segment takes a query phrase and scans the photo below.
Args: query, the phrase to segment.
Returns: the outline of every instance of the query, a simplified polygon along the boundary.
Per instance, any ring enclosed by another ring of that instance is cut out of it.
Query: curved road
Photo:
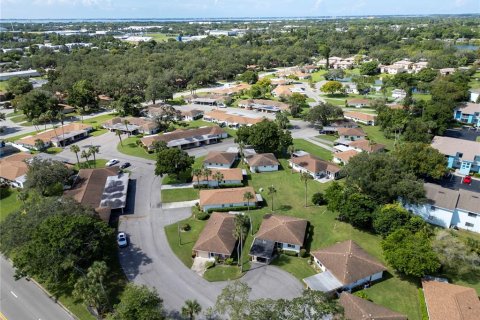
[[[100,146],[100,152],[97,158],[116,158],[122,161],[128,161],[132,164],[129,191],[128,207],[125,215],[120,217],[119,230],[127,232],[130,242],[130,246],[120,251],[120,261],[123,269],[129,280],[139,284],[143,284],[156,288],[163,300],[166,308],[174,317],[187,299],[197,299],[202,306],[204,310],[214,304],[217,297],[227,282],[208,282],[186,267],[176,256],[172,251],[167,241],[164,229],[165,226],[187,218],[191,215],[191,208],[168,209],[162,209],[160,197],[161,179],[153,175],[154,161],[128,156],[117,151],[118,138],[111,132],[100,136],[84,140],[77,143],[81,148],[85,148],[92,144]],[[261,266],[257,268],[253,267],[241,280],[247,283],[252,289],[251,298],[292,298],[301,294],[303,287],[299,281],[288,273],[274,266]],[[190,154],[198,157],[204,155],[210,150],[224,150],[228,147],[234,145],[232,139],[226,139],[224,142],[206,147],[188,150]],[[68,147],[58,155],[76,161],[75,155],[69,151]]]

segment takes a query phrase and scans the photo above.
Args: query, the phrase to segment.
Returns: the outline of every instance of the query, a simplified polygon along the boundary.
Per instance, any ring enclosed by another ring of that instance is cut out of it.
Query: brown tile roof
[[[341,127],[337,129],[338,134],[341,136],[345,135],[352,136],[366,136],[366,133],[364,132],[362,128],[343,128]]]
[[[342,292],[340,296],[339,303],[344,309],[344,316],[346,320],[407,320],[406,316],[374,303],[351,294],[347,292]]]
[[[196,109],[191,109],[193,110],[182,110],[181,112],[183,116],[197,117],[197,116],[205,114],[204,113],[204,111]]]
[[[0,178],[12,181],[16,179],[21,176],[25,175],[28,171],[28,166],[25,160],[32,159],[33,155],[26,153],[22,152],[5,157],[0,159]]]
[[[148,119],[144,118],[128,117],[123,118],[119,117],[115,117],[103,123],[103,125],[108,127],[109,126],[116,124],[123,124],[125,120],[129,122],[129,124],[138,126],[142,128],[143,130],[150,131],[155,129],[159,126],[158,125],[155,121]]]
[[[243,180],[243,176],[242,169],[240,168],[233,168],[229,169],[210,169],[211,173],[208,180],[211,181],[215,180],[214,175],[218,172],[222,174],[224,178],[225,181],[232,180],[238,180],[242,181]],[[205,181],[207,180],[203,174],[200,178],[200,182]],[[193,175],[193,180],[195,183],[198,179],[194,176]]]
[[[292,95],[292,91],[293,85],[279,85],[271,92],[274,94],[278,96],[284,95],[287,96]]]
[[[234,153],[215,151],[210,151],[205,157],[203,163],[215,163],[226,164],[230,164],[234,162],[238,154]]]
[[[369,99],[354,98],[352,99],[348,99],[347,102],[349,104],[365,104],[369,105],[372,101]]]
[[[225,88],[223,88],[211,90],[211,92],[218,94],[224,94],[228,95],[232,94],[237,93],[243,90],[249,90],[251,86],[251,85],[244,83],[242,83],[237,85]]]
[[[235,249],[236,240],[233,235],[235,227],[235,217],[233,214],[214,212],[211,215],[207,223],[201,233],[192,250],[210,252],[227,255],[231,255]]]
[[[462,160],[473,161],[475,156],[480,156],[480,143],[478,142],[461,139],[447,137],[441,136],[435,136],[432,141],[431,146],[436,149],[441,153],[445,155],[454,156],[458,153],[463,153]]]
[[[95,209],[99,207],[107,178],[110,176],[116,176],[119,171],[119,167],[115,166],[113,167],[109,167],[97,169],[80,169],[75,185],[71,189],[64,192],[64,196],[71,197],[78,202],[82,204],[87,205]]]
[[[422,281],[423,290],[430,320],[478,320],[480,315],[480,302],[476,291],[472,288],[435,281]]]
[[[371,275],[386,270],[384,266],[364,250],[352,240],[348,240],[343,242],[335,244],[329,247],[312,252],[312,255],[320,261],[339,281],[345,285],[347,285]]]
[[[266,153],[262,154],[258,154],[252,155],[246,158],[246,161],[249,165],[253,167],[258,166],[264,166],[279,165],[279,162],[273,153]]]
[[[344,117],[353,118],[351,119],[356,119],[364,121],[375,121],[376,117],[376,115],[369,114],[360,112],[352,111],[350,112],[346,112],[344,113]]]
[[[340,159],[342,162],[347,163],[348,163],[350,159],[358,154],[358,152],[354,150],[347,150],[347,151],[335,153],[332,155],[336,158]]]
[[[256,238],[278,242],[298,245],[303,246],[308,222],[307,220],[289,216],[285,216],[274,214],[265,214],[263,218],[260,228],[256,235]]]
[[[151,146],[155,141],[163,141],[167,143],[174,140],[191,138],[196,136],[207,135],[218,135],[225,134],[225,131],[218,126],[213,126],[209,127],[205,127],[189,129],[178,129],[172,132],[166,133],[159,135],[154,135],[145,137],[141,139],[142,144],[147,147]]]
[[[245,99],[247,100],[242,100],[238,101],[238,106],[243,106],[253,104],[265,105],[270,106],[274,106],[279,108],[283,110],[288,110],[289,108],[288,104],[284,103],[284,102],[272,100],[262,99]]]
[[[333,173],[339,172],[342,169],[338,166],[329,162],[322,160],[312,155],[308,154],[300,157],[296,157],[290,160],[293,163],[306,169],[311,172],[316,173],[326,170]]]
[[[204,190],[200,190],[200,199],[199,203],[201,207],[206,205],[229,204],[241,203],[245,202],[243,195],[247,192],[251,192],[254,196],[255,194],[253,187],[245,187],[241,188],[232,188],[218,189]],[[254,203],[257,201],[254,199],[249,202]]]
[[[371,153],[381,151],[385,149],[385,145],[376,143],[372,143],[372,141],[363,139],[361,140],[352,141],[349,145],[351,147],[357,148],[369,153]]]
[[[209,112],[206,112],[204,116],[208,118],[214,119],[217,121],[224,121],[230,123],[237,123],[243,125],[252,125],[263,121],[266,118],[253,118],[239,115],[235,115],[227,113],[226,111],[217,110],[213,110]]]
[[[85,130],[91,130],[93,126],[89,125],[75,122],[62,126],[42,132],[32,136],[28,136],[17,140],[18,144],[34,146],[37,139],[44,141],[45,143],[49,142],[58,135],[60,137],[63,133],[67,134],[71,132]]]

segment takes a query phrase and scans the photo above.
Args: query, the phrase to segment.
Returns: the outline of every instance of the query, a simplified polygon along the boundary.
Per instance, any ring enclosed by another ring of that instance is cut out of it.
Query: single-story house
[[[366,134],[363,130],[362,128],[338,128],[337,132],[339,136],[338,143],[345,141],[351,142],[359,140],[364,140],[366,136]]]
[[[376,119],[376,115],[369,114],[360,112],[355,112],[351,111],[353,112],[345,112],[344,115],[345,118],[348,119],[361,123],[374,126],[375,124]]]
[[[468,102],[463,104],[454,110],[454,119],[460,122],[461,122],[474,125],[478,127],[480,127],[480,103],[474,103]]]
[[[212,110],[204,114],[204,121],[212,122],[232,128],[238,128],[242,126],[251,126],[265,120],[265,118],[254,118],[241,115],[231,114],[224,111],[218,110]]]
[[[266,172],[277,171],[280,164],[279,162],[273,153],[265,153],[263,154],[257,154],[245,157],[245,161],[249,166],[251,172]]]
[[[217,94],[230,96],[250,89],[252,85],[245,83],[241,83],[239,84],[233,85],[229,85],[216,89],[211,90],[211,92]]]
[[[213,259],[217,257],[221,259],[225,259],[230,258],[234,250],[237,241],[234,236],[235,222],[235,215],[227,213],[217,212],[212,213],[194,246],[193,249],[195,256],[203,258]]]
[[[244,187],[240,188],[228,188],[222,189],[200,190],[200,199],[199,204],[202,210],[206,212],[210,210],[226,208],[230,208],[247,207],[249,206],[253,208],[257,206],[258,202],[263,201],[260,196],[255,194],[253,187]],[[248,201],[244,198],[245,192],[250,192],[255,198]]]
[[[75,107],[70,105],[64,104],[58,104],[58,106],[62,107],[62,113],[65,114],[69,114],[75,112]]]
[[[240,108],[244,108],[252,110],[256,110],[262,112],[272,113],[284,111],[289,110],[289,105],[283,102],[263,99],[250,99],[246,100],[241,100],[237,103]]]
[[[407,316],[396,312],[367,300],[361,298],[345,291],[340,294],[339,302],[340,306],[344,308],[344,316],[346,320],[407,320]]]
[[[411,68],[411,69],[414,73],[418,73],[419,72],[423,69],[427,68],[428,66],[428,62],[426,61],[421,61],[414,63]]]
[[[292,89],[295,87],[292,85],[279,85],[274,89],[271,91],[272,95],[276,97],[286,96],[290,96],[293,94]]]
[[[349,291],[357,287],[382,279],[383,272],[387,270],[380,262],[369,254],[351,239],[343,242],[335,244],[326,248],[315,251],[311,253],[315,264],[323,271],[313,276],[303,279],[308,288],[328,293],[344,291]]]
[[[378,152],[384,151],[386,146],[382,144],[372,142],[372,141],[364,139],[358,139],[360,140],[356,140],[349,143],[349,147],[359,152],[375,153]]]
[[[345,165],[349,162],[351,158],[359,154],[359,152],[355,150],[351,149],[345,151],[333,153],[333,162]]]
[[[392,98],[400,100],[405,98],[407,94],[405,90],[401,89],[394,89],[392,92]]]
[[[477,292],[472,288],[467,287],[434,280],[424,280],[422,283],[423,291],[427,308],[428,316],[430,320],[478,320],[480,313],[480,303]]]
[[[115,117],[103,123],[102,126],[110,131],[115,131],[119,130],[123,133],[134,134],[140,133],[149,135],[157,133],[159,128],[157,123],[151,119],[145,118],[127,117],[123,118],[119,117]]]
[[[71,189],[64,191],[64,196],[72,198],[78,202],[94,209],[99,215],[101,219],[108,223],[112,210],[119,209],[123,210],[126,206],[127,195],[129,179],[129,174],[121,172],[117,166],[95,169],[81,169],[78,174]]]
[[[216,151],[210,151],[206,156],[203,162],[203,167],[208,168],[218,168],[222,169],[231,168],[233,164],[237,158],[237,154],[233,153],[224,152]]]
[[[381,73],[385,73],[395,75],[401,73],[407,72],[407,69],[404,67],[406,66],[396,65],[381,65],[380,68]]]
[[[432,183],[425,183],[424,186],[426,193],[427,202],[423,204],[412,204],[402,201],[403,206],[411,212],[421,217],[428,222],[445,228],[449,228],[453,226],[475,232],[480,233],[480,193],[464,189],[456,190],[449,189]]]
[[[230,169],[219,169],[221,170],[213,169],[211,170],[211,174],[207,177],[203,175],[197,178],[198,177],[193,176],[193,182],[196,186],[198,184],[203,185],[207,185],[211,187],[218,187],[220,183],[220,185],[228,186],[229,185],[239,185],[243,183],[244,171],[240,168],[234,168]],[[224,179],[219,183],[215,178],[216,173],[221,173]]]
[[[204,111],[196,109],[191,109],[193,110],[185,110],[181,111],[182,116],[184,121],[193,121],[202,118],[204,114]]]
[[[27,153],[21,152],[1,158],[0,159],[0,181],[5,182],[14,187],[23,188],[23,184],[26,179],[26,175],[28,171],[28,166],[26,161],[31,159],[34,155]]]
[[[71,123],[69,124],[35,134],[35,135],[25,137],[20,139],[16,141],[16,144],[23,146],[23,147],[36,150],[35,142],[38,140],[42,140],[45,146],[48,147],[52,145],[56,147],[65,146],[87,137],[88,137],[90,132],[93,131],[92,126],[86,124],[80,123]]]
[[[447,164],[448,168],[458,169],[461,174],[468,175],[470,172],[475,173],[480,173],[480,143],[473,141],[441,136],[435,136],[432,141],[431,146],[432,148],[436,149],[447,157]]]
[[[339,120],[331,122],[328,126],[323,126],[322,129],[321,128],[319,132],[325,134],[333,134],[337,133],[338,129],[341,128],[356,128],[360,126],[353,121],[351,120],[342,119],[344,120]]]
[[[252,261],[264,263],[269,263],[275,254],[275,248],[287,251],[291,251],[299,253],[304,244],[305,238],[307,231],[308,221],[306,220],[294,217],[274,214],[267,214],[264,215],[259,229],[255,237],[254,245],[251,246],[250,254]],[[272,242],[274,243],[274,248],[270,247]],[[267,248],[272,250],[268,252]],[[267,247],[262,247],[262,244]]]
[[[341,168],[334,164],[320,159],[310,154],[308,154],[298,157],[294,157],[289,160],[289,165],[292,169],[298,172],[306,172],[310,174],[314,179],[320,179],[324,178],[329,179],[334,179],[338,178]]]
[[[443,69],[439,69],[439,71],[441,76],[445,76],[450,75],[456,72],[456,69],[454,68],[441,68]]]
[[[189,129],[178,129],[172,132],[165,133],[160,135],[155,135],[145,136],[140,140],[144,147],[149,150],[153,150],[155,141],[164,141],[168,147],[175,147],[185,149],[193,148],[218,143],[223,139],[228,137],[228,135],[223,129],[218,126],[214,126],[208,127],[204,127]]]

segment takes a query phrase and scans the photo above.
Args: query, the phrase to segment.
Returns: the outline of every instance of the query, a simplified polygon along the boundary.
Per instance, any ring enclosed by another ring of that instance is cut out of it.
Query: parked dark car
[[[120,167],[120,169],[124,169],[129,167],[132,165],[128,162],[123,163]]]

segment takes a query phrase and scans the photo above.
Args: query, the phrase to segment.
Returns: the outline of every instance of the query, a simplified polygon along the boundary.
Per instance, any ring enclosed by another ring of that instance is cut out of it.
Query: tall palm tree
[[[94,145],[90,146],[88,150],[91,155],[93,155],[94,161],[94,165],[96,165],[96,154],[100,153],[99,152],[99,146],[92,146]]]
[[[207,181],[207,186],[209,186],[209,177],[211,176],[212,172],[209,168],[204,168],[203,170],[203,174]]]
[[[200,305],[197,300],[186,300],[184,305],[181,310],[181,312],[182,316],[190,318],[188,319],[190,320],[194,320],[196,315],[200,313],[202,309]]]
[[[78,154],[80,151],[80,149],[78,145],[73,144],[73,145],[70,146],[70,151],[74,153],[75,153],[77,159],[77,163],[80,168],[80,163]]]
[[[221,172],[217,171],[213,176],[213,180],[214,178],[217,182],[217,187],[220,187],[220,184],[224,178],[224,176]]]
[[[123,146],[123,142],[121,136],[122,132],[121,131],[117,129],[116,131],[115,129],[115,134],[117,135],[120,141],[122,148]]]
[[[243,194],[243,199],[247,201],[247,211],[249,211],[250,205],[249,207],[250,201],[250,200],[254,199],[254,195],[249,191],[248,191]]]
[[[192,170],[192,174],[197,180],[197,185],[200,190],[200,178],[203,174],[203,173],[202,169],[196,168]]]
[[[290,145],[290,147],[289,145],[287,151],[290,155],[290,160],[294,159],[293,158],[293,155],[296,151],[296,149],[294,145]],[[292,175],[293,173],[293,165],[292,163],[291,170]]]
[[[90,152],[86,150],[82,150],[81,155],[81,157],[86,159],[86,162],[85,162],[88,167],[90,166],[89,164],[89,160],[88,160],[90,156]]]
[[[305,207],[307,207],[307,189],[308,181],[312,179],[312,177],[309,173],[305,172],[303,172],[300,174],[300,178],[303,183],[304,181],[305,191]]]
[[[243,272],[243,263],[242,258],[243,244],[243,240],[248,230],[248,221],[245,215],[241,214],[236,214],[235,217],[235,227],[233,232],[233,236],[238,240],[239,240],[239,246],[237,246],[237,251],[238,263],[236,263],[240,265],[241,272]]]
[[[272,206],[271,207],[272,212],[274,209],[274,196],[277,192],[276,188],[273,185],[268,187],[268,193],[271,197]]]
[[[123,122],[126,128],[127,135],[130,136],[130,132],[128,128],[129,123],[130,124],[128,120],[125,119]]]

